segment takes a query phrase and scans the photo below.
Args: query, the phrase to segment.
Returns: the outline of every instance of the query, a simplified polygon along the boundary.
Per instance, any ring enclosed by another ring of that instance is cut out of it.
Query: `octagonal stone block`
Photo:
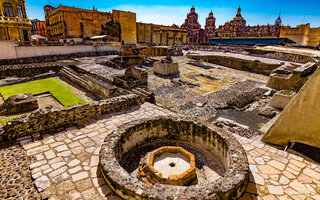
[[[190,153],[181,147],[165,146],[157,149],[149,153],[145,161],[139,169],[138,177],[146,183],[149,184],[153,184],[157,183],[175,185],[181,186],[190,184],[196,177],[196,172],[195,159],[194,155]]]

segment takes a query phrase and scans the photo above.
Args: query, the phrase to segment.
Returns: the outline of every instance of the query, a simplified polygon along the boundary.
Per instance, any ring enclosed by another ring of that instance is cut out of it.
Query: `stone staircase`
[[[88,88],[87,80],[83,77],[73,70],[69,68],[65,67],[63,67],[60,71],[59,73],[64,77],[71,80],[74,84],[75,83],[81,87],[86,88]]]

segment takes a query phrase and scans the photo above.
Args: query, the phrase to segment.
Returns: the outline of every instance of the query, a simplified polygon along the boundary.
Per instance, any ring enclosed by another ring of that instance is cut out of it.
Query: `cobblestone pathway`
[[[56,199],[119,199],[110,189],[102,179],[97,169],[99,159],[98,155],[100,150],[100,146],[107,134],[120,125],[135,119],[157,115],[167,115],[174,114],[169,111],[152,104],[146,103],[137,108],[124,112],[107,115],[98,120],[92,120],[83,128],[71,128],[66,131],[57,133],[53,135],[44,135],[43,139],[23,145],[23,147],[26,151],[28,156],[33,156],[37,159],[30,166],[34,181],[43,198]],[[242,199],[260,199],[267,200],[278,199],[282,200],[287,199],[313,199],[320,200],[320,166],[309,162],[300,157],[272,148],[260,142],[254,141],[235,135],[246,150],[250,165],[250,183]]]
[[[31,171],[28,166],[33,162],[37,162],[34,158],[26,156],[26,152],[18,145],[12,144],[2,144],[0,147],[0,192],[0,199],[16,200],[18,199],[22,200],[27,199],[31,200],[32,199],[40,199],[40,196],[37,191],[33,184],[31,177]]]

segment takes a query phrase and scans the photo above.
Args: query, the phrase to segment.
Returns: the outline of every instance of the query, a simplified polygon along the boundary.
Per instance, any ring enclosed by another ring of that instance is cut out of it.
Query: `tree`
[[[111,36],[115,38],[119,38],[120,40],[121,28],[120,23],[117,22],[113,20],[112,20],[108,22],[104,25],[102,25],[102,33],[100,34],[103,34]]]

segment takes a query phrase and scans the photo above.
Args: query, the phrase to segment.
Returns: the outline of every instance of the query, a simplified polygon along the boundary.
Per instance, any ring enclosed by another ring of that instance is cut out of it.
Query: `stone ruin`
[[[168,54],[166,58],[161,60],[160,62],[155,62],[153,65],[154,72],[157,74],[165,76],[170,75],[174,75],[179,74],[179,66],[177,62],[173,62],[173,61],[170,55]]]
[[[20,94],[12,96],[9,97],[0,107],[0,114],[3,115],[8,115],[13,114],[22,113],[35,110],[38,109],[38,103],[37,101],[31,93],[26,93],[28,94]]]
[[[184,117],[173,116],[161,117],[158,116],[136,120],[122,125],[111,133],[107,135],[100,151],[100,168],[104,178],[112,190],[124,199],[236,199],[241,196],[248,184],[249,170],[249,166],[246,154],[243,148],[237,140],[229,133],[217,127],[213,127],[197,122],[193,119]],[[176,170],[177,160],[182,161]],[[216,163],[213,167],[212,163]]]
[[[317,64],[313,62],[308,62],[308,63],[301,65],[290,64],[286,64],[272,71],[272,72],[269,77],[267,84],[268,87],[278,90],[288,90],[299,91],[302,86],[304,85],[311,75],[315,72],[317,68]]]

